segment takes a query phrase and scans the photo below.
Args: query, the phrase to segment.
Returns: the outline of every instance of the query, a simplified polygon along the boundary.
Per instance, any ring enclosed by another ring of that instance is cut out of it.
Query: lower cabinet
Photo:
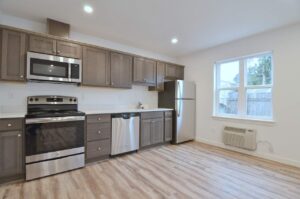
[[[6,182],[24,177],[24,160],[23,139],[23,132],[22,123],[23,125],[22,119],[1,119],[0,122],[0,179],[0,183]]]
[[[141,147],[145,147],[165,142],[164,141],[164,112],[148,112],[146,113],[141,113],[141,136],[140,143]]]
[[[88,162],[92,162],[108,158],[111,152],[111,115],[109,114],[98,114],[94,115],[87,115],[86,134],[86,161]]]
[[[165,120],[164,133],[165,131],[164,137],[164,141],[167,142],[168,142],[172,141],[173,129],[173,122],[172,111],[169,111],[164,113],[165,115]]]

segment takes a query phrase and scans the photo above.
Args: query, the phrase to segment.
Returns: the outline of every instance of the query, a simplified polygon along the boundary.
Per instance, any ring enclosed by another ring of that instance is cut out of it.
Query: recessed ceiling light
[[[172,38],[171,43],[174,44],[178,43],[178,39],[175,37],[176,38]]]
[[[91,14],[93,12],[93,8],[89,5],[84,5],[84,11],[87,13]]]

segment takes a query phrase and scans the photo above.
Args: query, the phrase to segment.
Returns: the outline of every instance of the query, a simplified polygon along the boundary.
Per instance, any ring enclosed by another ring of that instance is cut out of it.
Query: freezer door
[[[195,99],[196,97],[196,88],[195,83],[181,80],[177,80],[176,82],[175,80],[175,87],[176,91],[175,92],[175,98],[178,99]]]
[[[176,107],[176,128],[177,126],[176,133],[176,138],[175,143],[180,143],[186,141],[195,139],[195,113],[196,109],[195,100],[177,100],[175,101]]]

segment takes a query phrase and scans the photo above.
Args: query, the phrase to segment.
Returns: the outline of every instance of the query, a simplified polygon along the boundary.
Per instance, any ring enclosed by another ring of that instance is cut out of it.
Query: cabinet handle
[[[114,84],[112,81],[111,83],[112,87]]]
[[[101,134],[101,131],[99,129],[98,134]]]
[[[21,137],[21,134],[16,135],[19,137]]]
[[[10,127],[13,125],[10,123],[8,123],[7,126]]]
[[[98,151],[101,151],[101,147],[98,147]]]
[[[57,54],[60,54],[60,51],[58,49]]]
[[[101,117],[98,117],[98,121],[102,120],[101,119]]]
[[[22,80],[24,76],[22,75],[20,75],[20,77]]]

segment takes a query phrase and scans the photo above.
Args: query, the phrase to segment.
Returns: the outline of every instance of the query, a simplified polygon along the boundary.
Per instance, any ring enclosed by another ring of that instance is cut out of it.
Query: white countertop
[[[150,109],[110,109],[94,110],[79,110],[85,112],[87,114],[106,114],[123,113],[134,113],[145,112],[149,112],[166,111],[171,111],[174,109],[164,108],[154,108]]]
[[[93,110],[79,110],[84,112],[87,114],[106,114],[123,113],[131,113],[144,112],[148,112],[165,111],[171,111],[174,109],[162,108],[142,109],[119,109],[115,108],[117,109],[111,109]],[[26,114],[27,113],[21,112],[17,113],[0,113],[0,119],[9,118],[24,118]]]
[[[19,112],[21,113],[0,113],[0,119],[9,118],[24,118],[26,113]]]

